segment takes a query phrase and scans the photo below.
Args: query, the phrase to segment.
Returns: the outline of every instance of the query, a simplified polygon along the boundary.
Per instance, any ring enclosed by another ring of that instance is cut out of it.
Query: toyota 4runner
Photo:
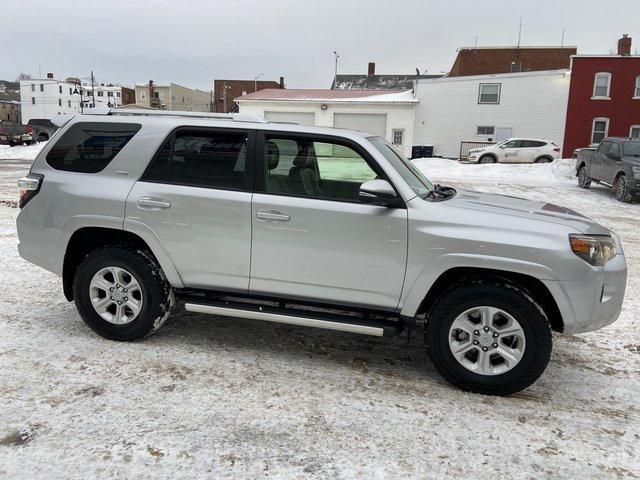
[[[19,181],[21,211],[17,221],[20,256],[62,277],[63,292],[92,330],[111,340],[133,341],[159,329],[173,308],[230,317],[255,319],[379,336],[407,334],[417,321],[423,323],[426,349],[435,367],[447,380],[464,389],[489,394],[511,394],[529,386],[541,375],[549,360],[553,331],[572,334],[597,329],[612,323],[620,313],[626,282],[626,263],[618,236],[574,211],[551,204],[434,185],[384,139],[360,132],[271,122],[254,116],[114,110],[105,115],[78,115],[57,131],[35,160],[30,173]]]

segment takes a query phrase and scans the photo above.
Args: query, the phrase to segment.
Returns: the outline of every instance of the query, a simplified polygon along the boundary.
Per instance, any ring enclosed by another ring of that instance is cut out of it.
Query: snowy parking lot
[[[493,192],[558,203],[588,216],[620,234],[628,261],[629,277],[622,315],[615,324],[594,333],[554,337],[554,350],[547,372],[530,388],[509,398],[489,397],[462,392],[446,383],[429,363],[420,335],[390,340],[240,319],[226,319],[177,311],[157,334],[139,343],[116,343],[97,336],[82,322],[73,305],[64,299],[59,278],[22,260],[17,253],[15,180],[26,172],[40,146],[0,148],[0,476],[4,478],[336,478],[605,478],[640,478],[640,204],[617,203],[606,188],[578,189],[572,160],[530,165],[466,165],[443,159],[422,159],[415,162],[435,182],[462,188]]]

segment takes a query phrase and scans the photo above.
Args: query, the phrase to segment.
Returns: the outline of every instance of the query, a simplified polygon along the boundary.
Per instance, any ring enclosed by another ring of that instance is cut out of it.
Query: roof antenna
[[[475,38],[474,47],[474,51],[476,51],[477,53],[478,41],[478,37],[476,34]]]
[[[564,41],[565,33],[565,29],[563,29],[562,32],[560,48],[561,53],[563,51]]]

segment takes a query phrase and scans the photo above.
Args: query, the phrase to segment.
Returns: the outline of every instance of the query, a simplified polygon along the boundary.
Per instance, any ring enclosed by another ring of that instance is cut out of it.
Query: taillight
[[[44,177],[44,175],[40,174],[31,173],[26,176],[19,179],[18,182],[18,187],[20,190],[20,194],[19,207],[22,208],[34,197],[35,197],[40,190]]]
[[[28,134],[32,134],[33,132],[33,131],[32,127],[28,126],[27,128],[27,132]]]

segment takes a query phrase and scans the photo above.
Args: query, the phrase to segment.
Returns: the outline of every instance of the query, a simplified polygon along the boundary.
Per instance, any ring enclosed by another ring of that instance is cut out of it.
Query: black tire
[[[446,380],[462,389],[467,391],[491,395],[509,395],[525,389],[537,380],[544,371],[549,361],[552,345],[552,335],[548,320],[540,307],[527,292],[517,286],[503,280],[482,278],[453,287],[440,297],[428,314],[425,329],[425,340],[428,354],[435,367]],[[501,309],[516,319],[522,328],[526,346],[520,360],[512,369],[498,375],[483,375],[467,369],[453,356],[449,343],[449,332],[455,319],[466,310],[480,306],[489,306]]]
[[[583,165],[579,168],[578,173],[578,184],[580,188],[587,189],[591,186],[591,179],[587,174],[586,167]]]
[[[552,161],[553,160],[549,157],[540,157],[535,160],[535,163],[551,163]]]
[[[122,341],[131,341],[138,340],[158,330],[168,317],[172,302],[172,296],[171,289],[160,267],[152,256],[145,252],[119,246],[99,248],[87,255],[78,267],[74,277],[73,288],[74,296],[77,309],[86,324],[96,333],[108,339]],[[121,325],[111,323],[101,317],[93,307],[90,296],[90,283],[95,273],[108,266],[113,266],[125,269],[133,275],[141,287],[143,302],[138,316],[128,323]]]
[[[627,203],[631,202],[632,198],[631,194],[628,187],[626,175],[622,174],[617,177],[617,178],[613,186],[613,192],[615,197],[618,201]]]
[[[482,155],[484,156],[480,157],[478,163],[482,164],[491,163],[496,163],[496,159],[494,156],[490,155]]]
[[[49,136],[45,134],[40,134],[38,137],[38,142],[42,142],[47,141],[49,140]]]

